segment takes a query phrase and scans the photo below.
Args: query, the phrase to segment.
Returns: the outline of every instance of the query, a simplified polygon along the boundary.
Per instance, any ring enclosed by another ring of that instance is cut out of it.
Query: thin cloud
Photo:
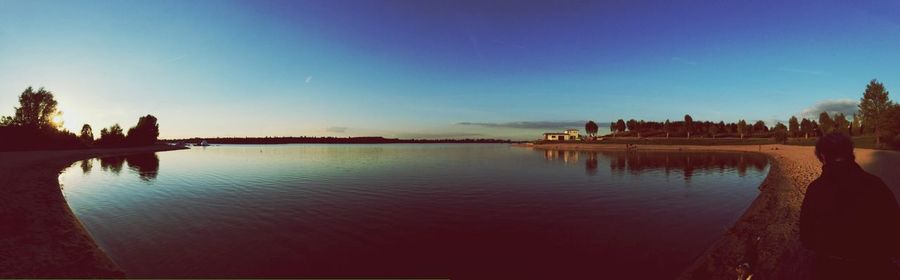
[[[448,139],[471,138],[480,138],[485,136],[483,134],[475,133],[399,133],[394,136],[400,138],[425,139]]]
[[[795,73],[818,76],[829,76],[829,74],[825,72],[817,70],[795,69],[797,68],[779,68],[778,70],[780,71],[794,73]]]
[[[689,65],[697,65],[701,63],[694,61],[686,59],[679,57],[672,57],[671,60],[678,63]]]
[[[333,126],[327,128],[326,131],[336,133],[344,133],[349,129],[346,127]]]
[[[187,54],[183,54],[178,56],[163,60],[163,63],[170,63],[175,62],[182,59],[186,58],[188,56]]]
[[[307,83],[307,84],[311,82],[313,78],[313,76],[307,76],[305,79],[305,83]]]
[[[507,122],[503,123],[487,122],[460,122],[456,125],[471,126],[477,126],[493,128],[505,128],[528,129],[557,129],[580,128],[585,125],[586,121],[521,121],[519,122]],[[598,123],[598,125],[603,126],[603,123]]]
[[[851,99],[840,99],[836,100],[823,100],[810,107],[803,110],[800,114],[801,117],[817,120],[821,112],[827,112],[830,116],[838,113],[842,113],[847,116],[851,116],[858,111],[858,101]]]

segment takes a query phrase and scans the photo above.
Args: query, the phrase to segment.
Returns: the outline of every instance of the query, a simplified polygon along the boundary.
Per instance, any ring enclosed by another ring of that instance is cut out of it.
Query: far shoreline
[[[0,224],[10,226],[0,234],[0,277],[27,278],[122,278],[126,276],[116,264],[97,246],[93,239],[71,210],[66,202],[59,184],[58,177],[62,171],[78,161],[91,158],[129,155],[186,149],[188,148],[169,145],[156,145],[144,147],[123,148],[0,152],[0,183],[3,187],[3,193],[0,197]]]

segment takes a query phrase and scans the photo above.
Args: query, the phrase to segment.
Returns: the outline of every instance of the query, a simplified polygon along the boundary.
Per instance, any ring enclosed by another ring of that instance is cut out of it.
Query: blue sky
[[[821,110],[850,110],[870,79],[879,78],[891,91],[900,85],[900,1],[566,1],[18,1],[0,0],[0,115],[11,115],[19,94],[26,86],[45,87],[56,94],[67,128],[74,130],[87,122],[97,129],[116,123],[131,127],[141,115],[150,113],[159,117],[163,137],[334,135],[439,138],[490,137],[528,139],[590,119],[605,123],[620,118],[656,120],[679,119],[688,112],[697,120],[786,120],[792,115],[813,114]]]

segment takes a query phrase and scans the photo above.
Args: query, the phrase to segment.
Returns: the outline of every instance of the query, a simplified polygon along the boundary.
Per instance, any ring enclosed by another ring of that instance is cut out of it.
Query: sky
[[[52,90],[63,113],[64,127],[77,132],[85,122],[97,129],[118,123],[127,128],[134,125],[140,115],[158,116],[162,138],[233,136],[378,136],[412,138],[495,138],[524,140],[539,138],[541,132],[583,127],[584,120],[596,120],[604,129],[614,119],[679,120],[688,113],[696,120],[764,120],[771,125],[794,116],[813,116],[824,110],[851,113],[870,79],[882,81],[889,90],[900,90],[900,1],[441,1],[343,0],[319,1],[20,1],[0,0],[0,115],[13,115],[18,95],[28,86]]]

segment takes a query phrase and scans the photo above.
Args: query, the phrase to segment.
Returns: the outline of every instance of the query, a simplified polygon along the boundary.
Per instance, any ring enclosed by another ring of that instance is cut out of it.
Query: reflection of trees
[[[698,171],[716,171],[723,172],[727,169],[736,169],[740,176],[745,176],[748,166],[760,172],[764,170],[768,162],[763,155],[747,154],[705,153],[677,153],[655,152],[633,152],[623,153],[605,152],[600,154],[610,159],[610,168],[612,172],[617,173],[625,172],[636,173],[653,170],[661,170],[668,174],[673,170],[681,170],[687,181]]]
[[[597,153],[595,152],[590,152],[586,154],[588,156],[585,163],[585,169],[587,174],[592,176],[597,174],[598,170],[598,164]]]
[[[130,168],[136,171],[141,179],[147,181],[153,180],[157,177],[159,168],[159,159],[155,153],[149,153],[147,154],[143,154],[127,156],[125,158]]]
[[[136,172],[142,180],[149,181],[154,179],[158,176],[159,160],[155,153],[148,153],[146,154],[141,154],[125,156],[108,157],[100,158],[100,165],[103,171],[110,171],[115,174],[119,175],[124,165],[127,161],[128,167]],[[82,161],[82,168],[85,169],[85,163]]]
[[[100,166],[103,171],[110,171],[116,174],[120,173],[124,163],[126,157],[118,156],[113,157],[108,157],[100,158]]]
[[[83,172],[83,174],[87,174],[91,172],[93,160],[91,159],[85,159],[80,162],[80,166]]]

